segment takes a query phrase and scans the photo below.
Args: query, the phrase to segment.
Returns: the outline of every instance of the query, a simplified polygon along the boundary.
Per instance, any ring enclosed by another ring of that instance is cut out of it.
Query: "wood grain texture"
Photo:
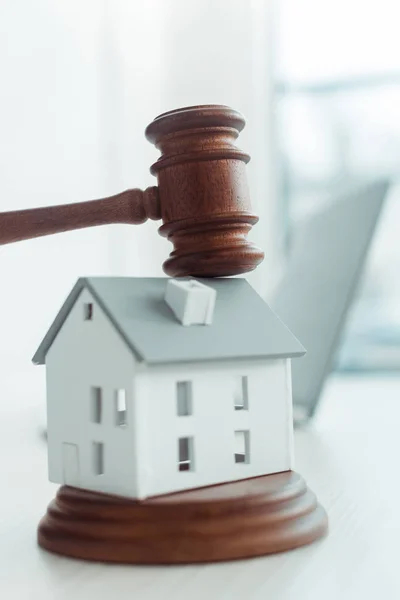
[[[157,186],[152,186],[143,191],[139,189],[131,189],[107,198],[79,203],[0,213],[0,244],[5,244],[23,240],[72,230],[114,223],[125,223],[140,224],[145,222],[148,218],[155,220],[161,219]]]
[[[249,560],[190,565],[158,566],[130,566],[73,560],[45,551],[34,543],[37,526],[47,504],[53,499],[58,486],[47,481],[47,450],[42,435],[45,419],[45,385],[41,371],[10,355],[2,363],[0,417],[0,470],[2,477],[0,524],[1,591],[4,600],[119,600],[281,600],[398,600],[400,596],[400,579],[398,575],[398,545],[400,526],[399,496],[400,482],[397,476],[399,449],[398,425],[400,421],[400,377],[333,375],[325,390],[323,400],[314,420],[307,427],[295,431],[296,466],[328,512],[330,534],[321,541],[296,550]],[[14,289],[6,288],[2,292],[10,297],[15,295]]]
[[[247,240],[247,234],[259,218],[252,213],[244,166],[251,158],[235,146],[235,141],[245,123],[241,114],[227,106],[207,105],[178,109],[158,116],[146,129],[146,136],[162,153],[150,170],[158,179],[158,187],[151,187],[144,191],[135,188],[101,200],[26,210],[0,213],[0,244],[4,244],[71,230],[114,223],[141,224],[149,218],[164,220],[159,232],[173,243],[174,249],[164,266],[164,271],[171,276],[219,277],[240,274],[253,270],[264,258],[263,252]]]
[[[289,550],[310,543],[323,536],[327,530],[327,518],[324,510],[319,506],[313,493],[309,491],[303,479],[293,471],[163,496],[140,502],[89,492],[65,486],[61,487],[39,526],[38,541],[43,548],[64,555],[96,561],[144,564],[196,563],[244,558]]]
[[[225,276],[243,273],[253,270],[263,259],[264,254],[245,237],[258,219],[252,212],[245,170],[245,165],[251,158],[235,146],[235,141],[245,124],[243,116],[227,106],[208,105],[183,108],[159,115],[146,129],[146,136],[161,152],[161,156],[151,169],[158,179],[163,224],[159,232],[173,243],[174,249],[169,258],[163,265],[164,271],[171,276],[191,275],[201,277]]]

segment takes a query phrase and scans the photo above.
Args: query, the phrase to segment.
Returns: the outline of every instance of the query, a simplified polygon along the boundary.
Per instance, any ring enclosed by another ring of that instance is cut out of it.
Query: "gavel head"
[[[251,158],[235,146],[235,141],[245,124],[243,116],[229,107],[216,105],[204,105],[184,108],[161,114],[146,128],[146,137],[161,151],[161,155],[150,171],[157,176],[162,222],[159,232],[173,243],[174,249],[163,266],[166,273],[172,276],[182,276],[213,277],[235,275],[253,270],[263,259],[264,253],[245,238],[252,227],[259,218],[252,213],[245,171],[245,165]]]

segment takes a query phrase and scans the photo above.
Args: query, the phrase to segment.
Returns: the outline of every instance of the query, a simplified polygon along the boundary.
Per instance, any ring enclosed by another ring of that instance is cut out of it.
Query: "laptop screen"
[[[388,182],[381,181],[348,194],[324,206],[297,228],[283,278],[269,303],[278,315],[306,348],[307,354],[303,357],[292,361],[292,374],[294,414],[302,414],[305,419],[315,412],[323,385],[332,368],[348,311],[350,307],[388,188]]]

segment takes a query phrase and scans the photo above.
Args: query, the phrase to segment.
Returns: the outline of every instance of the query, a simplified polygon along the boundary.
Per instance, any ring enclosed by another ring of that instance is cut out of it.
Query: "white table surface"
[[[44,378],[42,368],[34,372],[3,374],[0,386],[0,463],[1,483],[0,508],[0,599],[78,600],[134,598],[188,600],[259,600],[314,599],[323,600],[400,599],[399,549],[400,529],[399,443],[400,427],[400,378],[333,378],[327,386],[321,408],[311,426],[295,432],[297,469],[307,480],[329,513],[330,531],[328,538],[311,546],[279,555],[229,563],[176,567],[151,567],[113,566],[83,562],[56,556],[41,550],[36,544],[36,526],[58,486],[46,482],[46,446],[39,433],[44,411]]]

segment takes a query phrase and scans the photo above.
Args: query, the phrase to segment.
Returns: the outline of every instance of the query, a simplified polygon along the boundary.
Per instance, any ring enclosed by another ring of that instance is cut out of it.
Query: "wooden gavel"
[[[229,107],[217,105],[205,105],[178,109],[159,115],[146,129],[146,136],[161,152],[161,156],[151,168],[151,173],[157,176],[158,185],[145,190],[131,189],[111,197],[87,202],[0,213],[0,245],[70,230],[115,223],[141,224],[149,218],[154,220],[163,219],[159,232],[173,243],[174,249],[162,267],[170,276],[185,276],[212,277],[234,275],[253,270],[263,259],[263,252],[245,238],[259,218],[252,213],[245,171],[245,165],[251,158],[235,146],[235,141],[245,124],[243,116]]]

